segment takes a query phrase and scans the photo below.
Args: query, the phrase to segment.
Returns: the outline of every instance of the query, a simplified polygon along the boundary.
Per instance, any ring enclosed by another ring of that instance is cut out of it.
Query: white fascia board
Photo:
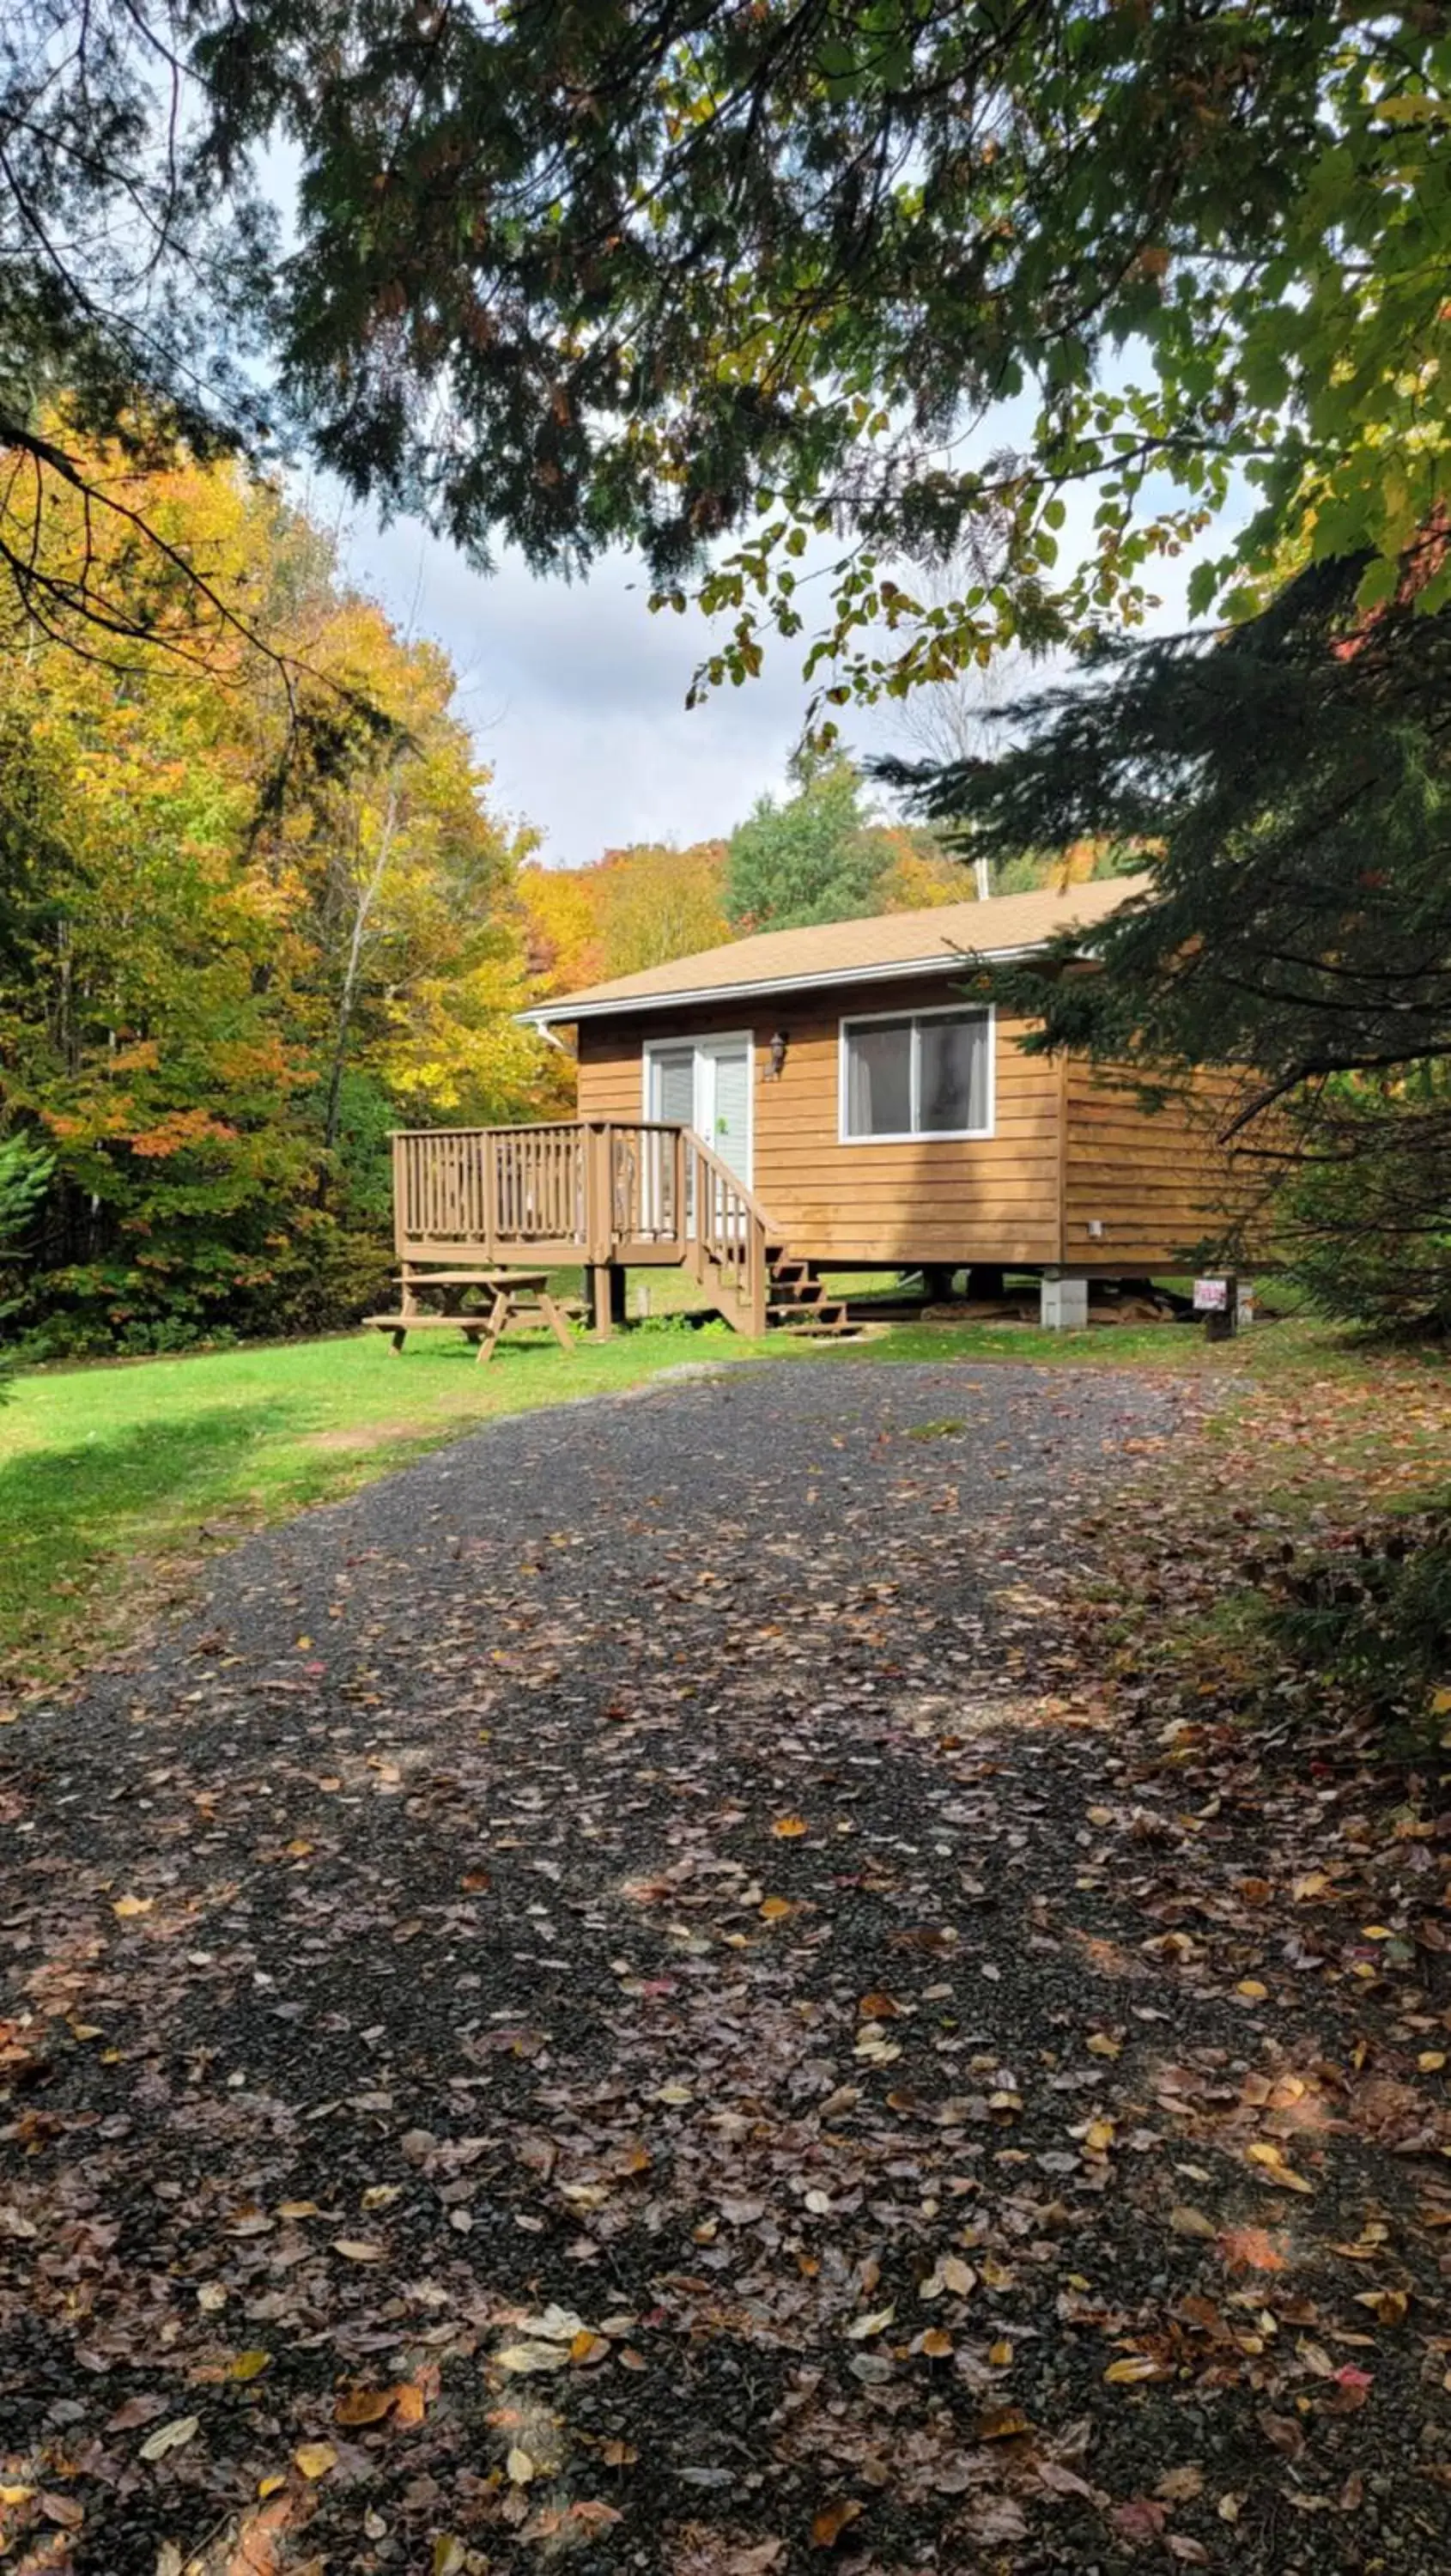
[[[960,972],[979,956],[994,963],[1009,962],[1037,953],[1041,941],[991,950],[967,950],[915,960],[903,960],[722,985],[696,987],[659,995],[618,996],[599,1001],[579,1001],[569,1005],[544,1004],[515,1016],[518,1021],[543,1030],[552,1024],[573,1023],[589,1018],[663,1011],[719,1002],[870,983],[904,977]]]

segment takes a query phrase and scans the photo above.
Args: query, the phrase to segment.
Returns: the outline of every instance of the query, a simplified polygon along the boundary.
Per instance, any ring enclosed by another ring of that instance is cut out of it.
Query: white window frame
[[[919,1146],[991,1138],[995,1132],[996,1031],[994,1006],[963,1002],[926,1009],[902,1009],[866,1014],[843,1015],[839,1021],[838,1140],[841,1145],[869,1147],[907,1143]],[[919,1104],[920,1054],[916,1032],[921,1023],[935,1019],[958,1018],[971,1014],[980,1017],[985,1024],[987,1049],[986,1120],[981,1126],[953,1130],[912,1128],[864,1135],[851,1131],[848,1118],[849,1036],[857,1029],[888,1022],[907,1022],[911,1025],[910,1090],[915,1115]]]
[[[694,1059],[692,1122],[708,1147],[716,1150],[716,1139],[696,1125],[701,1105],[701,1060],[725,1050],[744,1050],[747,1070],[746,1173],[740,1176],[746,1189],[753,1187],[755,1108],[755,1046],[753,1029],[738,1030],[644,1041],[642,1052],[642,1118],[652,1124],[656,1117],[652,1106],[654,1061],[658,1054],[678,1053],[688,1046]]]

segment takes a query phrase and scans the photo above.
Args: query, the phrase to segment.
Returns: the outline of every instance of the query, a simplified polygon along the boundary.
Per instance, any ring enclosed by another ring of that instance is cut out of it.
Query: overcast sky
[[[692,841],[729,833],[762,791],[780,789],[811,693],[800,677],[801,643],[768,651],[764,674],[739,690],[728,686],[688,713],[684,699],[711,628],[698,613],[650,615],[648,578],[620,556],[595,569],[587,584],[535,579],[514,559],[487,578],[477,574],[449,547],[406,522],[381,531],[356,512],[345,526],[345,561],[357,585],[381,599],[399,623],[444,644],[460,676],[460,706],[495,777],[498,803],[545,831],[545,856],[556,864],[584,864],[609,847],[642,840]],[[862,718],[844,727],[857,747],[884,745],[892,739],[890,722]]]
[[[536,579],[508,556],[492,576],[477,575],[454,549],[407,521],[382,530],[361,510],[345,511],[319,485],[302,497],[340,530],[346,567],[360,588],[380,599],[401,627],[441,642],[460,676],[460,707],[495,778],[495,804],[544,832],[544,859],[558,865],[587,864],[609,848],[647,839],[688,843],[729,833],[763,791],[779,791],[811,697],[800,671],[809,637],[767,643],[764,671],[738,690],[728,685],[688,712],[684,703],[696,663],[711,646],[712,626],[699,613],[650,615],[648,576],[618,555],[596,569],[587,583]],[[901,734],[898,709],[841,711],[842,736],[858,752],[913,749]],[[1181,623],[1188,563],[1160,566],[1153,584],[1166,598],[1156,626]],[[1085,543],[1092,496],[1080,495],[1062,536],[1066,562],[1080,513]]]

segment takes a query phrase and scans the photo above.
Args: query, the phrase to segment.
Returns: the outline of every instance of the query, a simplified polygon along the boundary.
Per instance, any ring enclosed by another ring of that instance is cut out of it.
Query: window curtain
[[[847,1127],[849,1135],[866,1137],[909,1133],[912,1125],[911,1084],[912,1022],[908,1019],[863,1026],[847,1033]]]

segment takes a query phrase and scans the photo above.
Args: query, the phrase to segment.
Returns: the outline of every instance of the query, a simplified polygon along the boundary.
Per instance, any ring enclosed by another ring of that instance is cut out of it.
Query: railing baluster
[[[664,1121],[582,1121],[547,1122],[536,1127],[398,1131],[394,1144],[395,1220],[399,1252],[438,1244],[477,1245],[489,1261],[527,1254],[538,1245],[566,1246],[592,1261],[628,1261],[633,1246],[685,1259],[687,1240],[696,1239],[729,1292],[749,1298],[756,1267],[751,1237],[765,1223],[746,1189],[694,1131]]]

